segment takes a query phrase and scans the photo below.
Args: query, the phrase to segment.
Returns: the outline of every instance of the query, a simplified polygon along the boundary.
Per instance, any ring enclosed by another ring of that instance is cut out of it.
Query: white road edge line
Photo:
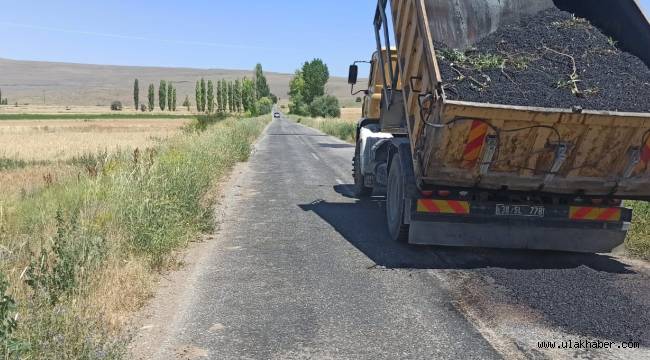
[[[311,154],[316,160],[320,160],[320,159],[316,154],[312,152]]]

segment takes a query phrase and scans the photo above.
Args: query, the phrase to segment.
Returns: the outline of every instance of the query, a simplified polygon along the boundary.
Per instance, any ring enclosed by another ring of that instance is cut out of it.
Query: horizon
[[[37,6],[15,2],[5,5],[5,10],[0,16],[0,30],[6,35],[0,45],[0,58],[8,60],[65,63],[89,65],[135,67],[183,68],[202,70],[220,70],[251,71],[257,63],[261,63],[266,71],[281,74],[291,74],[306,61],[319,57],[329,65],[331,76],[346,77],[349,64],[356,60],[367,59],[375,49],[372,21],[376,0],[367,0],[351,3],[341,0],[334,0],[323,3],[296,4],[292,1],[280,0],[272,5],[260,0],[251,0],[234,3],[217,4],[206,0],[196,0],[181,9],[173,1],[163,0],[156,3],[147,0],[133,4],[86,3],[80,0],[62,0],[56,4],[46,3]],[[650,13],[650,0],[638,0],[646,15]],[[348,26],[330,26],[332,18]],[[170,23],[169,14],[177,21]],[[179,46],[184,47],[183,51],[176,51]],[[283,39],[276,44],[273,39]],[[69,8],[76,11],[60,11]],[[221,37],[215,34],[229,34]]]
[[[159,69],[173,69],[203,71],[221,71],[244,72],[249,72],[254,73],[254,68],[249,69],[245,68],[222,68],[218,67],[206,68],[179,66],[140,65],[126,65],[106,63],[84,63],[68,61],[33,60],[29,59],[17,59],[0,56],[0,61],[30,62],[41,63],[48,63],[65,65],[84,66],[113,67],[130,68]],[[281,72],[270,70],[264,68],[264,74],[290,75],[294,75],[294,72]],[[346,76],[331,75],[331,77],[340,78],[347,78],[347,73]]]

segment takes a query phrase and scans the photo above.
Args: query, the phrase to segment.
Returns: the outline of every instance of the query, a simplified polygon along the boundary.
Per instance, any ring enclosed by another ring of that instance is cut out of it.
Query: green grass
[[[561,28],[582,28],[589,27],[590,25],[589,21],[583,18],[577,17],[574,14],[571,19],[560,21],[553,22],[551,25]]]
[[[116,120],[123,119],[191,119],[196,118],[196,115],[178,114],[160,114],[156,113],[152,114],[148,113],[99,113],[97,114],[0,114],[0,120],[95,120],[112,119]]]
[[[632,226],[626,240],[626,246],[633,255],[650,260],[650,202],[626,202],[626,205],[631,207],[633,210],[633,219]]]
[[[504,66],[505,60],[502,56],[493,54],[473,54],[469,52],[466,53],[456,49],[441,49],[437,50],[438,56],[456,64],[464,66],[480,71],[496,69],[500,69]]]
[[[301,117],[292,115],[290,118],[298,123],[317,129],[327,134],[338,138],[350,143],[355,142],[356,128],[357,124],[356,122],[338,119]]]
[[[504,59],[502,56],[491,54],[481,54],[474,56],[470,57],[470,64],[476,69],[480,71],[484,70],[497,69],[501,69],[504,65]]]
[[[465,52],[455,49],[441,49],[436,51],[439,57],[455,64],[460,67],[479,71],[496,70],[510,68],[520,71],[525,70],[533,59],[525,55],[513,54],[506,57],[498,54],[482,54],[471,51]]]
[[[10,170],[14,169],[21,168],[28,166],[28,162],[20,159],[10,158],[4,157],[0,157],[0,171],[5,170]]]
[[[30,166],[41,165],[45,165],[50,163],[47,161],[26,161],[21,159],[8,157],[0,156],[0,171],[10,170],[24,168]]]
[[[216,183],[238,162],[246,160],[251,150],[251,144],[269,120],[267,116],[253,119],[230,119],[219,121],[204,131],[197,131],[195,127],[153,149],[144,152],[103,154],[76,159],[74,163],[95,169],[91,172],[52,185],[12,203],[0,202],[0,242],[3,259],[0,269],[8,278],[11,286],[7,294],[19,303],[15,310],[0,312],[0,324],[19,313],[17,330],[0,332],[0,344],[13,344],[1,348],[6,358],[51,359],[123,359],[128,339],[109,322],[114,302],[137,303],[135,296],[146,272],[164,269],[173,263],[173,254],[202,233],[212,231],[211,197],[207,196]],[[145,271],[127,273],[128,264],[139,263]],[[106,286],[109,279],[117,279],[114,286]]]

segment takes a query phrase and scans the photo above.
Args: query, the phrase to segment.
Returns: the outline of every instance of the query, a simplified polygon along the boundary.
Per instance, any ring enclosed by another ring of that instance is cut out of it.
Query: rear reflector
[[[646,145],[645,143],[641,153],[641,159],[645,164],[650,163],[650,137],[649,136],[647,140],[646,141]]]
[[[424,213],[431,213],[454,214],[466,215],[470,213],[470,204],[466,201],[444,200],[422,199],[417,200],[417,211]]]
[[[477,162],[485,141],[488,131],[488,125],[484,121],[474,120],[471,125],[471,126],[466,143],[463,155],[463,164],[465,168],[473,168]]]
[[[581,207],[572,206],[570,209],[569,216],[571,220],[584,220],[599,221],[616,222],[621,220],[622,212],[620,208],[610,208],[588,207]]]

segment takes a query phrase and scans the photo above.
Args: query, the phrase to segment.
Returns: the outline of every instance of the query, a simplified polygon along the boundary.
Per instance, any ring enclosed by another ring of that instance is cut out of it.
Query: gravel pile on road
[[[448,99],[497,104],[562,108],[580,107],[584,109],[635,112],[650,112],[650,70],[643,61],[633,55],[620,50],[615,42],[587,21],[557,9],[551,9],[523,18],[518,22],[505,25],[475,45],[473,49],[463,52],[437,44],[438,61]]]

